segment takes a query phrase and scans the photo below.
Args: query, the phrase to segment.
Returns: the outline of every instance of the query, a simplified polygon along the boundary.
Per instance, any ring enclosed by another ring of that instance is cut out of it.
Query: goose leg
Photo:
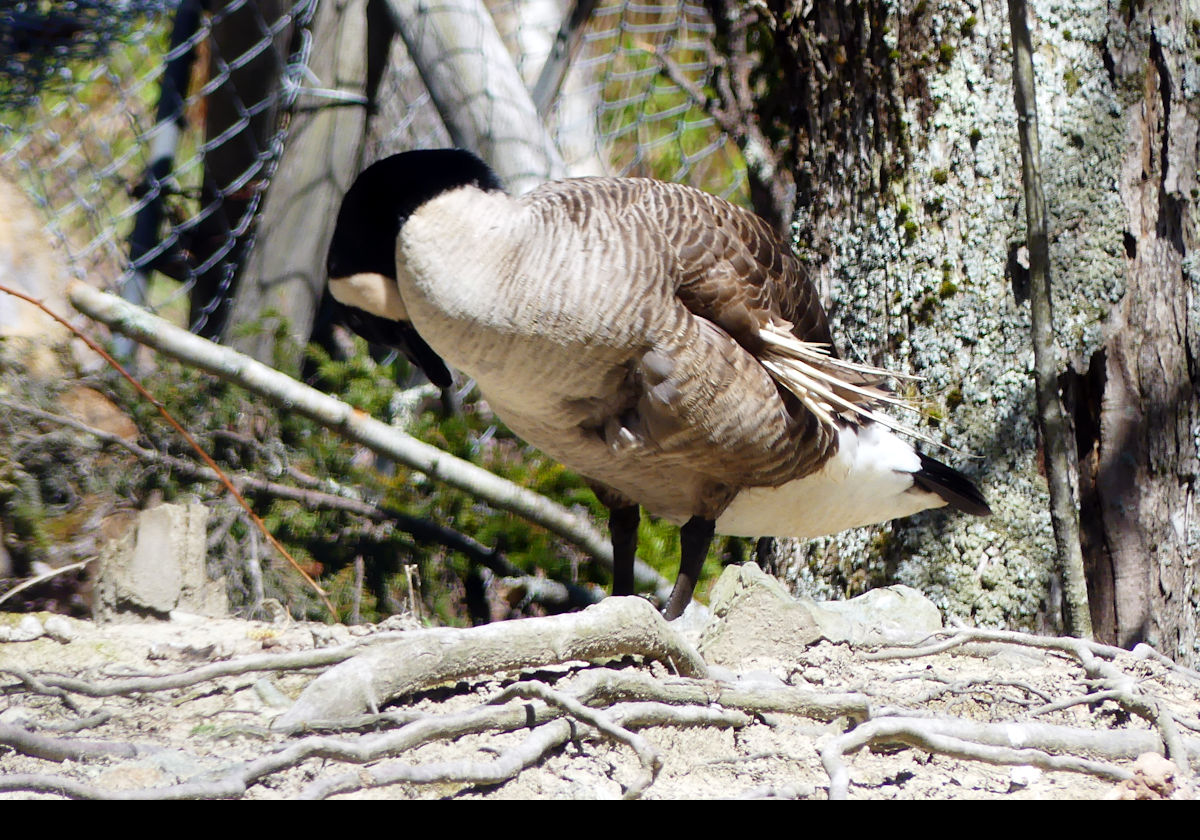
[[[664,615],[668,621],[680,616],[690,602],[715,531],[715,520],[694,516],[681,528],[681,559],[679,573]]]
[[[630,506],[616,506],[610,507],[609,525],[613,550],[613,576],[612,595],[617,596],[634,595],[634,563],[636,552],[641,509],[635,504]]]

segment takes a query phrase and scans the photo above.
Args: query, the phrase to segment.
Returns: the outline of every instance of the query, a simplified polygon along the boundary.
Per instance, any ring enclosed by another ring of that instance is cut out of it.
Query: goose
[[[664,615],[673,620],[689,604],[713,535],[815,537],[948,505],[967,514],[987,515],[989,504],[964,474],[918,451],[898,435],[898,424],[878,410],[896,399],[883,384],[887,372],[839,359],[819,296],[788,246],[756,215],[697,189],[648,179],[591,177],[547,183],[520,197],[507,195],[494,171],[469,151],[446,149],[412,151],[381,159],[364,170],[348,190],[338,213],[327,262],[330,292],[343,322],[369,340],[399,348],[439,386],[451,383],[449,365],[472,377],[494,411],[518,435],[585,477],[609,512],[614,561],[613,595],[631,595],[640,509],[681,525],[681,566]]]

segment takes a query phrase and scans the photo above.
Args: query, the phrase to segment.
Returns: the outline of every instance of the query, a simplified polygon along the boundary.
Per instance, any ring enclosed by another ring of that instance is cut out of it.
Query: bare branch
[[[1013,52],[1013,78],[1022,164],[1029,255],[1030,295],[1038,418],[1045,450],[1045,463],[1058,565],[1063,577],[1067,633],[1089,640],[1093,635],[1079,531],[1078,506],[1073,498],[1068,446],[1074,444],[1063,413],[1058,384],[1057,351],[1051,302],[1049,243],[1046,206],[1042,182],[1031,40],[1028,28],[1026,0],[1008,0]]]
[[[162,403],[158,400],[127,370],[112,355],[60,315],[54,312],[41,301],[9,287],[0,285],[0,291],[21,299],[35,306],[69,330],[124,378],[144,400],[156,408],[160,415],[176,430],[203,461],[209,466],[265,537],[319,597],[331,616],[336,615],[333,607],[324,591],[270,532],[213,459],[184,426],[170,414]],[[133,310],[138,308],[111,295],[105,295]],[[98,294],[104,295],[76,280],[75,285],[83,287]]]
[[[0,596],[1,603],[24,590],[60,575],[85,568],[94,558],[89,559],[55,568],[25,580]],[[0,405],[5,401],[0,400]]]
[[[231,349],[204,340],[118,298],[77,282],[70,287],[70,300],[81,312],[140,342],[298,412],[363,446],[445,483],[474,495],[498,508],[511,511],[580,546],[611,571],[612,565],[612,546],[587,519],[542,496],[399,431],[330,396],[326,395]],[[654,591],[663,601],[669,596],[670,584],[640,560],[634,573],[639,586]]]
[[[510,564],[497,548],[488,548],[472,538],[449,527],[381,507],[348,492],[340,493],[314,488],[330,484],[308,478],[309,487],[296,487],[264,479],[249,473],[229,474],[229,480],[243,492],[255,493],[298,502],[308,509],[338,510],[379,522],[387,521],[420,541],[438,543],[463,554],[469,559],[501,575],[520,575],[520,570]],[[0,406],[86,433],[102,441],[122,448],[144,461],[164,465],[177,472],[194,479],[219,481],[220,477],[211,469],[191,461],[142,447],[118,435],[101,430],[71,418],[12,401],[0,398]],[[83,563],[60,568],[25,582],[0,597],[1,603],[16,592],[55,575],[81,567]],[[295,479],[299,471],[290,471]]]

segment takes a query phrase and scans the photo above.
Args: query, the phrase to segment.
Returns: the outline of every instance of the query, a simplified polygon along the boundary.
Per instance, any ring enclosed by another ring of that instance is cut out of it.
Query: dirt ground
[[[706,679],[682,679],[653,659],[554,663],[516,673],[485,674],[418,691],[338,732],[317,722],[287,734],[270,727],[323,668],[245,671],[155,691],[123,689],[111,696],[96,696],[132,677],[176,674],[202,667],[384,643],[426,632],[399,618],[374,628],[201,619],[99,625],[57,617],[8,615],[0,624],[12,639],[42,623],[42,636],[0,644],[0,792],[5,799],[70,796],[295,798],[299,797],[492,799],[707,798],[827,798],[832,776],[820,750],[868,726],[909,721],[917,728],[874,737],[864,749],[845,748],[846,795],[866,799],[1003,799],[1195,798],[1194,782],[1171,766],[1133,757],[1142,750],[1119,739],[1142,738],[1162,752],[1160,732],[1175,732],[1195,765],[1200,758],[1200,675],[1127,653],[1104,659],[1110,679],[1102,686],[1076,654],[1021,643],[976,641],[939,653],[880,659],[869,649],[819,640],[785,662],[761,655],[737,670],[714,667]],[[590,683],[639,679],[655,691],[700,690],[708,702],[633,697],[626,688],[590,704],[607,716],[607,724],[568,714],[553,720],[555,702],[515,699],[516,723],[467,723],[470,717],[502,710],[488,701],[516,683],[538,683],[557,697],[582,696]],[[858,697],[868,711],[839,714],[814,707],[813,699]],[[920,730],[928,722],[969,728],[958,740]],[[378,757],[353,754],[386,737],[394,740]],[[248,766],[265,758],[275,768],[246,782]],[[1131,692],[1161,714],[1141,714],[1121,691]],[[1006,731],[1007,745],[988,745],[997,731]],[[1076,762],[1075,771],[1048,769],[1063,761]],[[55,685],[54,675],[86,681]]]

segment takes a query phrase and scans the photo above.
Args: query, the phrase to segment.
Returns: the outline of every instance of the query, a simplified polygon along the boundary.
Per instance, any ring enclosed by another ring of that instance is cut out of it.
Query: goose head
[[[336,319],[369,341],[397,349],[422,370],[434,385],[447,388],[453,379],[445,363],[412,327],[397,286],[396,241],[406,221],[422,204],[446,192],[468,186],[490,192],[503,190],[500,180],[490,168],[471,152],[455,149],[409,151],[380,160],[361,173],[343,199],[328,254],[327,267],[330,294],[335,302]]]

